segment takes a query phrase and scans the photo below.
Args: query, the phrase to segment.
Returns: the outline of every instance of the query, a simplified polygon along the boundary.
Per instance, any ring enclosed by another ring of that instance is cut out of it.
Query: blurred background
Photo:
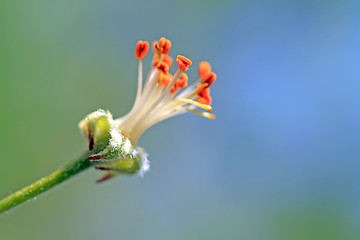
[[[150,155],[151,171],[143,177],[120,177],[103,184],[93,184],[102,173],[90,170],[34,200],[0,216],[0,239],[8,240],[27,239],[45,240],[80,239],[176,239],[317,240],[360,239],[359,143],[360,139],[359,69],[360,54],[359,1],[321,0],[266,1],[212,1],[188,0],[172,2],[163,0],[147,1],[102,1],[88,0],[40,1],[3,1],[0,5],[0,194],[1,198],[46,175],[86,150],[87,141],[79,132],[77,124],[87,114],[99,108],[109,109],[116,118],[128,112],[135,98],[137,79],[137,60],[133,57],[137,40],[152,41],[164,36],[174,43],[170,55],[184,54],[195,63],[188,73],[191,80],[197,75],[197,62],[208,59],[219,78],[212,88],[213,106],[217,119],[213,121],[189,113],[154,126],[145,133],[139,143]]]

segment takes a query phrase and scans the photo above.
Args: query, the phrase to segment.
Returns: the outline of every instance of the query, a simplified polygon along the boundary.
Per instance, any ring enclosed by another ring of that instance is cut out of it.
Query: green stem
[[[0,201],[0,214],[30,199],[31,199],[44,192],[72,177],[94,165],[88,158],[91,154],[90,152],[86,152],[86,153],[64,166],[55,171],[48,176],[40,179],[32,184],[12,194],[5,198]]]

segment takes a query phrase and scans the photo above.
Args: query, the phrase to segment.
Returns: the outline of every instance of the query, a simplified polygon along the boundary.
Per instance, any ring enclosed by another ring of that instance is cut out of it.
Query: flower
[[[116,120],[120,129],[130,138],[132,143],[135,144],[143,132],[151,126],[165,119],[187,112],[193,112],[208,118],[215,119],[214,115],[207,112],[196,110],[197,107],[208,111],[212,111],[210,92],[210,86],[216,79],[216,74],[212,72],[209,62],[201,62],[199,66],[199,72],[198,77],[195,81],[188,85],[188,77],[185,73],[192,64],[191,60],[183,56],[178,55],[176,60],[178,67],[177,71],[172,76],[169,72],[172,63],[172,59],[168,54],[171,47],[171,42],[164,38],[152,43],[154,52],[153,63],[143,86],[143,60],[149,47],[148,42],[139,41],[136,47],[135,56],[139,59],[138,78],[138,86],[136,98],[134,105],[130,113],[123,117]],[[141,51],[141,49],[146,49],[146,51]],[[200,80],[198,84],[195,83]]]
[[[149,50],[150,46],[148,42],[144,41],[139,41],[136,46],[135,53],[135,57],[139,60],[138,69],[138,84],[136,98],[133,106],[130,112],[121,118],[113,120],[112,115],[108,112],[100,110],[88,115],[79,125],[85,135],[89,141],[89,150],[97,147],[97,143],[102,143],[105,147],[100,151],[88,158],[99,163],[94,167],[98,169],[109,171],[100,181],[106,180],[120,173],[125,174],[132,174],[137,172],[141,175],[149,169],[149,163],[147,159],[147,155],[144,150],[136,146],[137,141],[144,131],[153,125],[168,118],[187,112],[192,112],[211,119],[215,118],[214,114],[208,113],[213,110],[211,106],[212,99],[210,95],[210,87],[216,79],[216,74],[211,71],[211,65],[207,62],[199,63],[198,77],[188,85],[188,75],[185,73],[192,64],[192,61],[184,56],[178,55],[176,59],[177,69],[172,76],[169,71],[173,61],[168,54],[171,48],[171,42],[165,38],[160,38],[160,40],[152,42],[152,47],[154,54],[150,70],[143,85],[143,61]],[[96,126],[99,125],[99,121],[102,121],[102,127],[106,133],[100,134]],[[104,118],[106,123],[104,128]]]

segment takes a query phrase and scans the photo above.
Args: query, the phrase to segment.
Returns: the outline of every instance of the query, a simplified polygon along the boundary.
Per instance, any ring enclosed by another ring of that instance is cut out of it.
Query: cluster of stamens
[[[154,53],[151,68],[143,85],[143,61],[149,50],[150,46],[148,42],[144,41],[139,41],[136,46],[135,53],[135,57],[139,59],[138,74],[138,86],[136,98],[133,108],[126,116],[116,120],[117,123],[123,134],[129,137],[129,138],[134,145],[142,133],[151,126],[167,118],[187,112],[192,112],[211,119],[215,118],[214,114],[209,113],[212,109],[211,105],[212,99],[210,95],[210,87],[216,79],[216,74],[211,71],[211,65],[207,62],[200,62],[199,67],[198,76],[192,83],[188,84],[188,75],[185,73],[192,64],[191,60],[183,56],[178,55],[176,61],[178,68],[172,76],[169,71],[173,61],[168,54],[171,48],[171,43],[167,38],[162,38],[158,41],[153,41],[152,46]],[[202,109],[206,111],[198,111],[197,108]]]

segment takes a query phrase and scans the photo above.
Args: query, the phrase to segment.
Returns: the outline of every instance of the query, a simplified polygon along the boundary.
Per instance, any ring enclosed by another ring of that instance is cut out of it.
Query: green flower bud
[[[124,137],[119,129],[114,128],[109,131],[111,136],[109,142],[108,146],[102,151],[96,154],[89,157],[90,160],[99,162],[98,163],[95,168],[102,170],[108,170],[123,174],[134,174],[138,172],[142,175],[149,167],[149,163],[147,159],[147,154],[141,148],[133,146],[128,138]]]
[[[94,161],[96,169],[108,171],[106,175],[97,182],[101,182],[119,174],[125,174],[130,175],[138,173],[142,176],[149,168],[149,162],[147,159],[147,155],[142,148],[133,146],[130,140],[122,134],[121,130],[117,128],[110,112],[101,110],[99,110],[90,114],[78,124],[80,128],[89,141],[89,150],[91,151],[94,149],[95,154],[89,157],[89,160]]]
[[[95,148],[100,149],[105,148],[109,143],[110,135],[109,130],[114,126],[114,122],[112,116],[110,112],[100,109],[88,115],[79,123],[79,127],[83,133],[88,139],[89,143],[89,150],[91,151]]]

